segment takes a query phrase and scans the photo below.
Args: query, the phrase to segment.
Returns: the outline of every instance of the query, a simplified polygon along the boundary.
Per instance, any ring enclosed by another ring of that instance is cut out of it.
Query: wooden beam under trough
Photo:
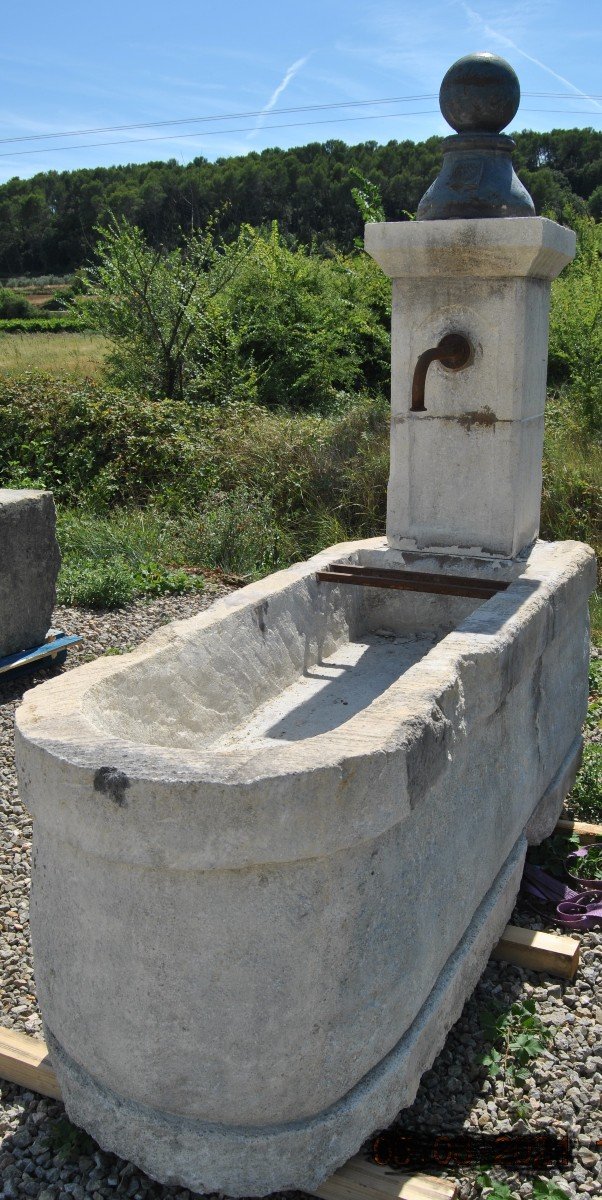
[[[61,1094],[57,1079],[53,1071],[45,1042],[15,1030],[0,1027],[0,1078],[13,1082],[28,1090],[56,1099],[61,1099]]]
[[[576,835],[581,842],[587,842],[602,838],[602,825],[583,822],[568,818],[559,820],[553,833],[561,835]]]
[[[580,943],[577,938],[508,925],[491,956],[494,960],[505,961],[532,971],[542,972],[570,980],[574,978],[579,965]]]
[[[433,1176],[420,1174],[404,1175],[366,1160],[356,1155],[312,1193],[322,1200],[454,1200],[457,1194],[457,1186],[451,1181]]]

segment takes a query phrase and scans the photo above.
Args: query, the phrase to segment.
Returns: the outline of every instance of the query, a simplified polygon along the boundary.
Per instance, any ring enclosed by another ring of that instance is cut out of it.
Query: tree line
[[[0,186],[0,277],[72,273],[92,257],[97,239],[96,227],[116,216],[138,226],[151,246],[173,249],[181,242],[182,233],[204,228],[212,218],[217,219],[218,233],[226,241],[236,238],[243,223],[259,228],[277,219],[282,235],[297,244],[313,245],[319,250],[350,251],[362,230],[361,217],[352,193],[354,168],[379,189],[387,220],[401,219],[415,211],[421,197],[438,172],[441,161],[441,138],[435,136],[421,143],[390,141],[384,146],[370,140],[351,147],[338,139],[285,150],[275,148],[210,162],[200,156],[184,166],[174,160],[60,172],[47,171],[26,180],[16,177]],[[602,133],[589,128],[539,133],[527,130],[514,135],[517,145],[513,156],[518,175],[533,196],[537,211],[561,219],[565,211],[588,212],[598,220],[602,217]]]

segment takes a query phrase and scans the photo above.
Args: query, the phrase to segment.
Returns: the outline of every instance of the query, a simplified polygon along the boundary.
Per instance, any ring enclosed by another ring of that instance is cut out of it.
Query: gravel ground
[[[491,963],[430,1072],[424,1077],[414,1106],[402,1113],[396,1127],[401,1131],[457,1132],[469,1130],[487,1135],[515,1131],[571,1132],[575,1150],[569,1167],[540,1173],[560,1183],[569,1198],[602,1196],[600,1099],[602,1088],[602,932],[581,933],[581,965],[575,982],[567,984],[500,963]],[[189,1191],[155,1184],[131,1164],[99,1150],[87,1135],[75,1134],[65,1122],[62,1105],[0,1081],[0,1197],[11,1198],[25,1196],[48,1200],[116,1197],[188,1199]],[[40,1035],[28,931],[29,855],[32,823],[19,802],[13,760],[13,715],[25,689],[46,677],[43,670],[23,681],[0,684],[0,866],[3,881],[0,899],[0,977],[2,988],[0,1024]],[[113,649],[128,650],[165,622],[200,611],[226,590],[217,586],[201,594],[138,602],[116,612],[104,613],[58,607],[53,624],[84,636],[85,641],[71,653],[65,670]],[[495,1001],[504,1004],[534,998],[539,1016],[554,1033],[545,1053],[532,1063],[527,1081],[517,1088],[508,1081],[490,1081],[477,1061],[485,1046],[478,1015]],[[493,1174],[510,1185],[512,1194],[528,1200],[532,1195],[533,1169],[511,1175]],[[461,1200],[472,1200],[481,1193],[475,1184],[475,1169],[444,1175],[458,1178]],[[555,928],[525,909],[517,909],[512,920],[536,928]]]

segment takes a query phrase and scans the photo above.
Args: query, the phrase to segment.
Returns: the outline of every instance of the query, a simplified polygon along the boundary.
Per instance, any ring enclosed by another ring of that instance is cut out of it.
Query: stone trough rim
[[[508,589],[485,601],[370,705],[334,732],[312,738],[312,757],[308,758],[305,741],[279,744],[275,750],[223,755],[210,746],[204,751],[126,740],[93,726],[85,703],[109,678],[154,655],[169,652],[237,611],[254,609],[265,597],[302,583],[330,561],[360,550],[391,554],[383,537],[340,544],[224,598],[199,615],[167,625],[130,654],[85,664],[28,692],[16,718],[17,763],[24,764],[23,742],[39,759],[46,781],[45,792],[29,802],[27,773],[21,765],[22,790],[32,813],[49,832],[55,831],[58,812],[64,835],[86,852],[138,866],[160,866],[177,870],[235,868],[258,862],[286,862],[341,851],[375,837],[407,818],[440,772],[448,748],[446,739],[465,703],[477,702],[471,695],[470,677],[479,656],[492,656],[502,663],[490,695],[478,698],[479,712],[495,711],[513,684],[518,655],[522,672],[528,659],[536,659],[554,633],[549,617],[537,620],[565,574],[570,586],[571,572],[593,570],[593,551],[580,543],[536,543],[519,577]],[[376,793],[368,781],[375,754],[380,760],[383,785]],[[408,755],[420,761],[421,787],[417,790],[408,777]],[[319,797],[331,794],[333,806],[325,807]],[[517,565],[501,559],[498,565],[516,571]],[[491,573],[491,559],[483,565]]]

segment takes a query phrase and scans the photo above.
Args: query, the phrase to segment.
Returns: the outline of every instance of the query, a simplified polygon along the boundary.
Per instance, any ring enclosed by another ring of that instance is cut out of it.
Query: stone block
[[[60,554],[55,534],[56,518],[52,493],[44,491],[0,489],[0,657],[31,648],[43,643],[50,626],[56,595],[56,582],[60,565]]]

